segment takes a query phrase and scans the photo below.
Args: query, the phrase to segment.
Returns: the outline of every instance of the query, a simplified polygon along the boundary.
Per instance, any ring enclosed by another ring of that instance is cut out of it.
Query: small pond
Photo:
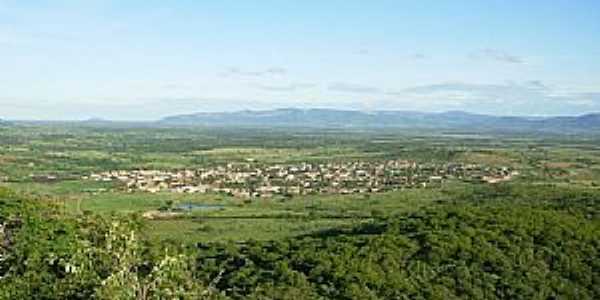
[[[181,210],[193,211],[198,210],[204,211],[213,210],[220,210],[224,209],[224,205],[216,204],[212,204],[192,203],[183,203],[185,204],[180,204],[175,207],[176,209]]]

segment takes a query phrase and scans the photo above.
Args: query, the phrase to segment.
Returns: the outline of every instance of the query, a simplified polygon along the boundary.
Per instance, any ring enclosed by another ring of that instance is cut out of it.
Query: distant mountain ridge
[[[413,111],[374,111],[370,112],[350,110],[285,108],[272,110],[251,111],[247,110],[234,112],[200,113],[170,116],[158,121],[162,124],[190,126],[198,125],[215,126],[231,126],[235,125],[258,126],[351,127],[391,127],[414,128],[439,128],[468,129],[475,130],[479,129],[502,130],[546,130],[551,131],[570,130],[600,130],[600,114],[594,113],[579,116],[537,117],[498,116],[470,113],[462,111],[450,111],[439,113],[429,113]]]

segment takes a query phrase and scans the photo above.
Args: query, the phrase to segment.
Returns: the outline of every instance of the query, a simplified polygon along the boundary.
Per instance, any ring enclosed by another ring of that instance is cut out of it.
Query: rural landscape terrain
[[[527,300],[600,300],[600,1],[580,0],[451,0],[316,0],[286,1],[0,0],[0,300],[385,300],[518,299]]]
[[[94,120],[82,122],[4,122],[0,130],[0,296],[7,299],[50,298],[86,299],[92,297],[121,300],[129,297],[239,299],[303,299],[504,298],[509,299],[594,298],[600,297],[600,202],[600,144],[595,130],[579,130],[578,134],[561,134],[545,129],[489,127],[475,134],[462,125],[407,129],[400,126],[274,126],[202,124],[124,123]]]

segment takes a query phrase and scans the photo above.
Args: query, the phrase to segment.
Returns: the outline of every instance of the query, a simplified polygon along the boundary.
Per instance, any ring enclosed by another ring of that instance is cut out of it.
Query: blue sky
[[[313,107],[370,110],[407,110],[436,111],[455,110],[504,115],[544,115],[577,114],[600,111],[600,1],[588,1],[270,1],[0,1],[0,119],[84,119],[92,117],[120,120],[150,120],[178,113],[290,107]]]

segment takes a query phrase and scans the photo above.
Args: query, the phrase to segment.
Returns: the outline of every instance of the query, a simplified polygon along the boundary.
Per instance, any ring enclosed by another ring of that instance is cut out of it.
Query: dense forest
[[[138,233],[145,223],[135,215],[106,217],[87,214],[76,216],[62,214],[60,207],[42,199],[27,199],[4,189],[0,191],[0,298],[7,299],[158,299],[170,298],[199,299],[438,299],[461,298],[488,299],[597,299],[600,295],[600,251],[599,193],[593,190],[572,189],[553,186],[528,187],[505,184],[493,186],[476,186],[448,195],[451,200],[439,201],[420,211],[381,216],[350,227],[335,228],[277,241],[261,241],[201,243],[187,248],[174,243],[151,244]]]

